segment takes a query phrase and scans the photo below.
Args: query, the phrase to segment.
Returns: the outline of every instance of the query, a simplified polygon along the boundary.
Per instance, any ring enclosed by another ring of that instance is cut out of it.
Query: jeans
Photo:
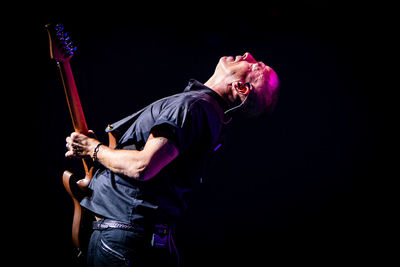
[[[94,230],[91,237],[88,248],[88,256],[87,260],[88,266],[98,267],[103,266],[124,267],[129,266],[134,267],[149,266],[178,266],[179,259],[172,236],[170,235],[169,245],[166,248],[152,247],[151,242],[152,233],[128,231],[126,230],[111,228],[103,230]]]

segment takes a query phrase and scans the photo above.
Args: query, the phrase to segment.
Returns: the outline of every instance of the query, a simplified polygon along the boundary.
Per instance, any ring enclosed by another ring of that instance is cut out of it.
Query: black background
[[[94,130],[99,138],[106,141],[104,130],[107,125],[162,97],[182,91],[191,77],[204,83],[212,74],[219,58],[226,55],[240,55],[247,51],[276,70],[281,80],[281,93],[277,108],[271,117],[254,120],[235,119],[231,124],[228,145],[220,149],[218,159],[204,183],[193,191],[191,208],[181,222],[177,231],[177,241],[184,266],[202,266],[208,264],[255,266],[281,266],[289,264],[303,264],[323,266],[330,264],[380,262],[385,258],[381,252],[386,213],[382,181],[385,177],[382,131],[382,94],[374,82],[380,67],[378,27],[371,19],[378,11],[373,7],[358,2],[306,1],[265,1],[261,3],[243,3],[237,7],[227,6],[217,9],[197,3],[144,7],[125,4],[87,6],[83,8],[58,7],[59,12],[38,12],[33,14],[28,27],[36,41],[35,61],[29,65],[30,73],[35,73],[32,82],[16,98],[25,116],[17,118],[18,124],[23,124],[21,144],[30,163],[18,165],[16,174],[29,178],[22,181],[20,194],[29,197],[15,209],[23,222],[23,236],[15,239],[17,251],[28,251],[23,258],[30,262],[55,266],[72,265],[70,231],[72,216],[72,203],[61,182],[62,172],[66,169],[79,173],[81,169],[80,162],[64,158],[66,137],[73,131],[57,66],[49,59],[48,41],[43,25],[50,22],[63,24],[79,48],[71,63],[89,128]]]

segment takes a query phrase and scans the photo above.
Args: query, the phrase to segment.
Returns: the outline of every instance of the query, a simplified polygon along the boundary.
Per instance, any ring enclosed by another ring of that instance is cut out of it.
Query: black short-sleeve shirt
[[[226,105],[223,99],[214,91],[195,80],[190,80],[188,85],[183,92],[156,101],[139,111],[107,127],[106,131],[118,131],[123,135],[118,141],[116,149],[125,149],[142,150],[152,130],[158,127],[163,127],[163,132],[167,132],[167,136],[178,148],[179,156],[149,181],[137,181],[131,178],[119,175],[103,167],[97,170],[90,184],[91,194],[81,201],[82,206],[103,217],[133,223],[160,221],[165,223],[174,221],[186,207],[184,199],[184,193],[190,190],[193,186],[194,181],[198,181],[202,173],[202,169],[215,147],[219,146],[221,134],[223,130],[223,116]]]

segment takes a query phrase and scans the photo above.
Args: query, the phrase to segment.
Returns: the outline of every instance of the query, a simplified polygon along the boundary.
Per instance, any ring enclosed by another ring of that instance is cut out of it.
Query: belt
[[[144,231],[144,228],[139,226],[135,224],[131,224],[114,220],[107,219],[103,219],[98,221],[93,222],[93,229],[96,230],[104,230],[109,228],[120,229],[131,231]]]

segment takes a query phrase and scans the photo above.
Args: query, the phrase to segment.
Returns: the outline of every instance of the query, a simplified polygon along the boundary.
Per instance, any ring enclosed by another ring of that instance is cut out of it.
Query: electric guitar
[[[50,53],[50,58],[56,61],[60,74],[66,97],[74,131],[83,134],[88,134],[88,129],[75,82],[71,68],[70,61],[76,50],[76,46],[73,44],[68,35],[64,30],[63,26],[59,24],[55,25],[47,24],[46,27],[49,39]],[[72,227],[72,243],[77,248],[79,255],[85,250],[89,238],[88,237],[91,231],[91,225],[84,222],[91,222],[95,219],[90,213],[81,207],[80,201],[87,194],[89,185],[94,173],[94,165],[91,158],[83,158],[82,161],[85,174],[85,178],[79,179],[70,172],[66,170],[62,176],[63,185],[73,200],[74,208]],[[109,132],[109,147],[115,147],[116,143],[116,138]]]

